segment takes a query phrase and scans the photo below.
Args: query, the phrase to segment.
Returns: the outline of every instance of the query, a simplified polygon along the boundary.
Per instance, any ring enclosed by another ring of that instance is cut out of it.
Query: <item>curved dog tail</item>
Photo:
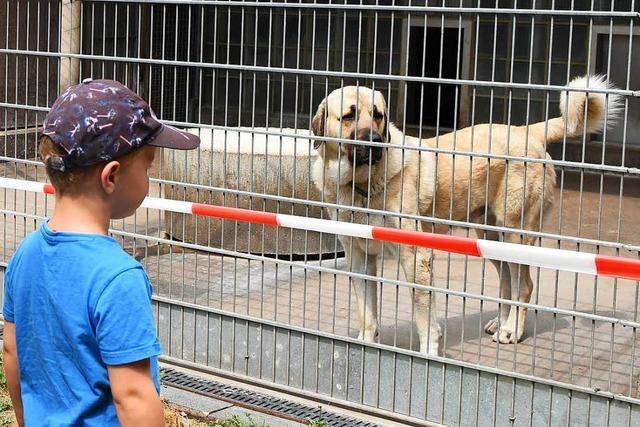
[[[590,92],[587,96],[587,92],[577,91],[566,91],[561,93],[559,106],[562,116],[529,126],[530,131],[543,140],[550,142],[562,141],[566,133],[567,138],[577,137],[603,130],[605,124],[611,124],[618,116],[622,109],[622,103],[620,95]],[[572,88],[585,88],[608,89],[614,86],[601,75],[585,76],[574,78],[568,85]]]

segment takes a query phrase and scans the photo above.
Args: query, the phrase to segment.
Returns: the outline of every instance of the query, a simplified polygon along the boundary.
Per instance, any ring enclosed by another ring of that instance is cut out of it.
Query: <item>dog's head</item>
[[[334,90],[320,103],[312,122],[312,132],[317,136],[325,136],[367,142],[381,143],[388,142],[388,117],[386,101],[381,92],[364,87],[348,86]],[[318,149],[325,143],[324,150],[319,150],[321,156],[331,154],[336,157],[341,156],[349,160],[354,167],[369,165],[373,165],[383,157],[383,147],[371,145],[340,143],[315,139],[314,148]]]

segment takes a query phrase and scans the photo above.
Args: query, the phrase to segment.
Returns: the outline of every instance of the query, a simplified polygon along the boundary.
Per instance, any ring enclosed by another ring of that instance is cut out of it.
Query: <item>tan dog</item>
[[[402,149],[401,145],[412,147],[419,146],[458,151],[543,159],[551,159],[545,150],[545,144],[601,130],[605,119],[611,120],[619,107],[618,96],[573,91],[561,94],[560,105],[562,116],[527,126],[516,126],[480,124],[435,138],[421,140],[406,135],[388,120],[387,106],[382,93],[363,87],[348,86],[331,92],[320,104],[313,120],[312,129],[314,135],[360,141],[355,143],[317,140],[313,144],[320,154],[312,169],[313,180],[328,203],[461,221],[469,221],[538,232],[545,211],[552,203],[556,177],[554,167],[545,164],[465,155],[439,153],[436,161],[432,152]],[[432,306],[434,295],[416,288],[413,293],[415,322],[420,341],[420,352],[439,354],[440,327]],[[360,324],[359,340],[373,341],[378,331],[376,282],[353,279]],[[528,266],[495,261],[500,277],[500,297],[529,303],[533,287]],[[376,257],[382,253],[382,244],[363,239],[340,237],[350,268],[355,272],[376,276]],[[526,310],[503,304],[498,317],[487,324],[485,330],[501,343],[513,343],[522,338]],[[431,283],[430,250],[401,246],[399,256],[407,281],[427,285]],[[329,209],[331,217],[338,220],[415,229],[416,221],[387,216],[373,215],[347,210]],[[602,77],[576,78],[569,85],[575,88],[588,87],[602,89],[610,86]],[[507,233],[503,239],[508,242],[534,244],[533,236]],[[498,232],[487,232],[486,238],[499,240]],[[421,223],[424,231],[431,231],[431,223]],[[484,238],[484,231],[478,230],[478,235]]]

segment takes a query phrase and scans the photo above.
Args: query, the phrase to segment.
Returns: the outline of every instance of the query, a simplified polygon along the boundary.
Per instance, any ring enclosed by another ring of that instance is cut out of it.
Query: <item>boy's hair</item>
[[[58,195],[72,195],[81,193],[84,185],[88,180],[89,175],[95,172],[96,169],[105,165],[107,161],[93,165],[84,167],[78,167],[62,171],[47,167],[46,172]],[[46,156],[56,156],[64,153],[61,147],[53,142],[48,136],[44,135],[39,138],[39,153],[41,161],[45,162]],[[136,149],[115,159],[125,168],[142,150]]]
[[[93,172],[98,165],[88,167],[76,168],[60,171],[47,167],[46,172],[58,195],[67,194],[76,194],[80,192],[86,179],[91,172]],[[55,144],[50,137],[44,135],[39,138],[39,145],[38,149],[40,158],[44,163],[48,156],[59,156],[64,154],[63,150],[59,145]]]

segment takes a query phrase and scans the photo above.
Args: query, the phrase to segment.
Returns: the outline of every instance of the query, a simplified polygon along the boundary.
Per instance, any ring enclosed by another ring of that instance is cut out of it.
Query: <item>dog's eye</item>
[[[378,111],[374,111],[373,116],[375,120],[382,120],[384,116],[383,114]]]
[[[349,113],[344,115],[343,114],[342,119],[344,121],[350,121],[354,119],[354,113],[352,112]]]

